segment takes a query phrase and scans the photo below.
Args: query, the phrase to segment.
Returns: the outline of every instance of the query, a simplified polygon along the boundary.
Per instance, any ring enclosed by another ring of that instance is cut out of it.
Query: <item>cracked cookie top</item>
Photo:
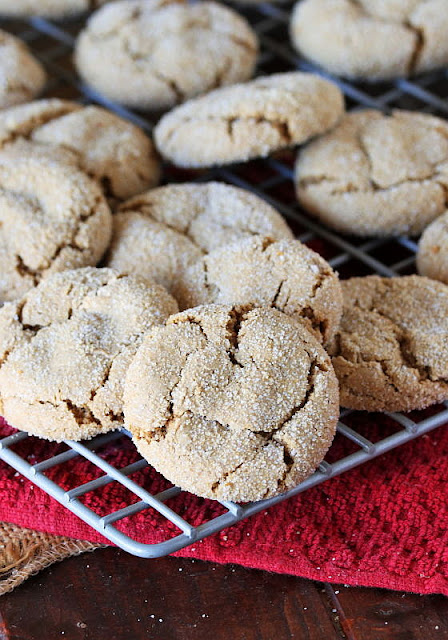
[[[77,154],[81,168],[100,183],[106,195],[113,198],[126,199],[157,184],[160,176],[160,164],[153,143],[139,127],[98,106],[89,106],[85,107],[73,102],[57,99],[49,99],[37,101],[0,112],[0,147],[8,145],[25,138],[30,141],[52,146],[59,146],[70,150]]]
[[[182,0],[122,0],[105,6],[90,18],[86,28],[78,38],[75,57],[78,70],[85,81],[108,98],[135,108],[150,109],[166,109],[187,99],[215,88],[248,79],[253,75],[258,49],[257,37],[245,19],[229,8],[214,2],[204,2],[189,5]]]
[[[0,109],[6,108],[29,101],[42,92],[46,82],[47,76],[44,68],[37,59],[33,56],[23,41],[0,29]]]
[[[191,100],[168,113],[159,121],[154,133],[156,144],[163,155],[176,165],[186,167],[204,167],[242,161],[259,156],[264,157],[276,150],[300,144],[332,127],[344,113],[344,99],[338,87],[316,75],[298,72],[288,72],[259,78],[246,83],[218,89],[204,96]]]
[[[294,486],[310,475],[321,461],[333,439],[339,412],[337,383],[330,359],[322,347],[303,326],[277,310],[211,305],[196,308],[171,317],[165,327],[153,329],[145,338],[128,370],[124,398],[125,421],[141,454],[160,472],[171,481],[200,496],[222,500],[249,501],[273,496]]]
[[[162,324],[169,315],[177,311],[176,301],[160,286],[134,276],[124,276],[113,270],[88,267],[56,274],[46,279],[18,301],[5,304],[0,310],[0,410],[11,425],[47,439],[59,441],[65,439],[81,440],[122,426],[122,399],[124,379],[127,368],[138,347],[145,332],[157,324]]]
[[[95,264],[99,261],[107,247],[111,236],[111,214],[106,201],[98,185],[76,166],[76,157],[67,150],[50,148],[22,141],[0,152],[0,301],[12,300],[22,295],[46,276],[58,271]]]
[[[214,249],[237,240],[256,235],[268,236],[274,239],[291,239],[293,234],[280,214],[263,200],[248,191],[222,183],[212,182],[204,184],[189,183],[164,186],[153,189],[122,204],[113,219],[113,237],[106,259],[107,265],[127,273],[137,273],[144,277],[150,277],[170,290],[186,267]]]
[[[354,409],[372,411],[407,411],[424,408],[432,404],[448,399],[448,285],[419,276],[406,276],[398,278],[382,278],[377,275],[343,281],[344,309],[340,328],[328,348],[339,381],[342,406]]]
[[[416,259],[419,274],[448,284],[448,212],[445,212],[443,215],[433,221],[425,230],[420,239]]]
[[[13,0],[0,0],[0,16],[14,17],[18,18],[23,17],[42,16],[56,19],[73,16],[96,8],[111,0]]]
[[[305,0],[296,4],[291,20],[290,30],[293,46],[302,54],[332,73],[353,78],[366,78],[378,80],[410,75],[446,65],[448,61],[448,42],[446,36],[448,28],[447,0],[350,0]]]
[[[334,130],[305,147],[298,156],[296,167],[296,185],[298,198],[303,207],[327,224],[342,232],[361,235],[380,235],[418,234],[434,219],[446,210],[448,199],[448,123],[440,118],[418,112],[394,111],[390,116],[374,110],[367,110],[346,115]]]
[[[338,277],[327,262],[318,254],[296,240],[275,241],[269,238],[253,237],[215,250],[187,268],[173,287],[173,294],[182,309],[213,303],[224,304],[249,304],[276,308],[300,321],[321,341],[326,342],[331,338],[339,323],[342,310],[342,295]]]

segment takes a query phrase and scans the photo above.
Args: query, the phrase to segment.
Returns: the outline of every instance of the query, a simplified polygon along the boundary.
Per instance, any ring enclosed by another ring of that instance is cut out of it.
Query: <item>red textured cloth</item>
[[[448,475],[448,429],[440,427],[431,433],[321,485],[180,551],[176,555],[241,565],[333,582],[398,589],[422,593],[448,593],[448,519],[446,479]],[[4,463],[0,462],[0,519],[31,528],[97,542],[104,542],[104,538],[51,498]],[[151,509],[120,522],[119,529],[143,542],[154,543],[179,533],[176,527]],[[167,503],[191,524],[197,525],[223,512],[219,504],[183,492]],[[49,470],[48,475],[66,489],[97,477],[101,472],[84,459],[78,458]],[[86,495],[82,501],[102,515],[135,501],[129,492],[115,482],[105,488]],[[33,463],[65,450],[63,446],[32,438],[16,446],[16,450]],[[139,458],[132,443],[125,437],[101,450],[101,455],[119,468]],[[368,424],[363,414],[353,414],[356,428],[375,441],[384,436],[391,426],[384,417],[372,416]],[[146,469],[131,476],[153,493],[170,485],[152,469]],[[331,457],[336,459],[350,452],[350,445],[341,439],[332,446]],[[0,438],[13,431],[0,419]]]

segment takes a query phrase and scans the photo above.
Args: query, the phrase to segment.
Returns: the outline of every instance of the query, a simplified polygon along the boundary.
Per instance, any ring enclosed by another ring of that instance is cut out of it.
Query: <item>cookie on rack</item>
[[[427,278],[413,275],[393,278],[384,278],[377,276],[354,278],[342,282],[344,309],[340,328],[328,348],[340,385],[341,405],[353,409],[372,411],[409,411],[422,408],[448,399],[448,285]]]
[[[77,157],[65,149],[52,149],[24,141],[0,152],[0,302],[16,299],[33,287],[43,278],[58,271],[96,264],[105,252],[111,237],[112,215],[98,184],[77,167]]]
[[[391,2],[379,0],[304,0],[297,3],[292,14],[290,29],[292,43],[298,52],[332,73],[352,78],[364,78],[374,80],[384,80],[419,73],[448,65],[448,42],[446,36],[448,29],[448,14],[446,0],[395,0]]]
[[[448,284],[448,212],[445,213],[434,220],[425,230],[420,239],[416,259],[418,272],[422,275]]]
[[[178,280],[172,291],[182,310],[205,304],[249,304],[276,308],[302,322],[320,341],[327,342],[338,327],[342,311],[342,295],[338,276],[321,256],[297,240],[284,240],[276,241],[258,236],[240,241],[217,249],[189,266]]]
[[[129,368],[125,383],[124,406],[126,424],[140,453],[170,481],[200,496],[222,500],[247,501],[271,497],[292,488],[313,472],[324,456],[332,441],[339,413],[338,388],[330,358],[319,343],[303,326],[284,314],[274,309],[210,305],[196,308],[171,317],[165,327],[155,329],[148,333]]]
[[[246,80],[253,75],[258,51],[257,37],[245,19],[233,10],[215,2],[206,1],[199,4],[189,4],[181,0],[120,0],[104,6],[92,16],[79,36],[76,47],[75,60],[78,71],[86,83],[109,99],[135,108],[156,110],[169,108],[192,97],[218,87]]]
[[[111,0],[12,0],[0,0],[0,16],[4,17],[23,18],[38,16],[57,19],[68,18],[88,11],[97,8],[101,5]]]
[[[121,427],[123,423],[122,406],[123,382],[127,368],[145,333],[155,325],[162,324],[169,315],[177,312],[176,301],[160,286],[135,276],[124,276],[113,270],[90,267],[57,273],[46,279],[18,301],[5,304],[0,310],[0,412],[12,426],[44,438],[58,441],[66,439],[80,440]]]
[[[160,177],[160,163],[152,141],[139,127],[107,110],[94,105],[85,106],[69,101],[57,99],[46,99],[0,111],[0,148],[23,138],[50,146],[59,146],[70,150],[77,154],[81,168],[100,182],[106,195],[120,200],[125,199],[156,185]]]
[[[253,81],[219,89],[208,94],[191,100],[169,112],[159,121],[154,133],[155,141],[163,156],[178,166],[197,168],[248,160],[257,157],[264,157],[277,150],[300,144],[319,134],[323,133],[336,124],[344,112],[344,99],[338,87],[316,75],[298,72],[289,72],[257,78]]]
[[[389,116],[373,109],[347,114],[334,130],[309,144],[299,154],[296,166],[296,188],[300,205],[327,225],[341,232],[363,236],[388,236],[404,234],[417,235],[434,219],[447,209],[448,165],[448,123],[440,118],[423,113],[396,110]]]
[[[106,258],[107,265],[127,273],[134,273],[151,278],[171,290],[185,268],[212,250],[240,239],[257,235],[269,236],[274,239],[293,239],[293,234],[280,214],[262,199],[243,189],[217,182],[203,184],[189,183],[169,185],[153,189],[122,204],[113,218],[113,236]]]
[[[41,93],[46,83],[47,75],[43,67],[37,59],[33,56],[24,42],[6,31],[0,30],[0,109],[27,102],[31,100]]]

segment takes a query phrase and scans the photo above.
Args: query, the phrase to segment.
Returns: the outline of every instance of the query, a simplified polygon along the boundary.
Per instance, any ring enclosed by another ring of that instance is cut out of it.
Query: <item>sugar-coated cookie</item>
[[[0,16],[22,18],[36,16],[40,16],[59,19],[69,17],[97,8],[101,5],[111,0],[0,0]]]
[[[119,0],[103,7],[91,17],[77,40],[75,59],[78,71],[86,82],[109,99],[140,109],[165,109],[214,88],[246,80],[253,75],[258,49],[257,37],[245,19],[233,10],[215,2],[205,1],[198,4],[189,4],[181,0]]]
[[[0,112],[0,148],[23,138],[50,146],[60,146],[76,153],[79,159],[80,168],[100,182],[106,195],[114,198],[125,199],[156,185],[160,177],[160,164],[153,143],[139,127],[100,107],[93,105],[84,107],[77,103],[56,99],[36,101]]]
[[[181,105],[164,116],[159,122],[154,133],[156,144],[163,155],[173,163],[185,167],[204,167],[248,160],[259,156],[264,157],[277,150],[303,143],[314,136],[323,133],[337,123],[344,111],[344,99],[338,87],[316,75],[298,72],[290,72],[261,77],[249,82],[219,89]]]
[[[382,278],[377,275],[343,281],[344,309],[340,328],[328,348],[339,381],[342,406],[354,409],[372,411],[407,411],[423,408],[435,403],[448,399],[448,285],[421,276],[409,276],[393,278]]]
[[[420,275],[441,281],[448,285],[448,212],[445,213],[434,220],[425,230],[420,239],[416,259],[418,271]]]
[[[415,74],[448,64],[448,4],[446,0],[359,0],[305,0],[297,3],[292,15],[290,28],[292,43],[299,52],[332,73],[353,78],[364,78],[379,80]]]
[[[281,312],[271,309],[254,309],[210,304],[171,317],[165,327],[155,329],[148,333],[129,368],[125,383],[124,406],[126,424],[140,453],[160,472],[172,482],[198,495],[223,500],[248,501],[270,497],[293,487],[313,472],[324,456],[332,441],[339,413],[338,387],[330,359],[322,347],[305,328]]]
[[[123,423],[122,408],[123,382],[127,368],[145,332],[178,310],[173,298],[160,286],[133,276],[123,276],[110,269],[83,268],[56,274],[44,280],[35,288],[18,301],[5,304],[0,310],[0,412],[12,426],[51,440],[73,439],[78,440],[121,427]]]
[[[43,67],[37,59],[33,56],[24,42],[6,31],[0,30],[0,109],[27,102],[40,94],[44,87],[47,79],[47,75]]]
[[[276,241],[258,236],[216,249],[187,268],[172,289],[181,309],[186,309],[204,304],[249,304],[276,308],[300,321],[320,340],[325,342],[331,337],[338,326],[342,310],[342,295],[338,278],[327,262],[318,254],[296,240],[286,240]]]
[[[76,157],[67,150],[51,149],[23,141],[0,151],[0,302],[20,297],[43,278],[55,272],[95,264],[100,260],[110,241],[112,220],[108,205],[98,185],[76,166]]]
[[[268,236],[273,239],[293,239],[293,234],[280,214],[263,200],[248,191],[222,183],[211,182],[204,184],[191,183],[173,184],[153,189],[122,204],[113,219],[113,237],[106,259],[107,265],[127,273],[134,273],[151,278],[171,290],[185,268],[212,250],[240,239],[257,235]]]
[[[389,116],[373,109],[347,114],[334,130],[309,144],[299,154],[296,166],[296,187],[299,201],[304,208],[326,224],[340,231],[364,236],[379,235],[419,234],[432,220],[442,214],[447,207],[448,163],[448,123],[440,118],[419,112],[395,111]]]

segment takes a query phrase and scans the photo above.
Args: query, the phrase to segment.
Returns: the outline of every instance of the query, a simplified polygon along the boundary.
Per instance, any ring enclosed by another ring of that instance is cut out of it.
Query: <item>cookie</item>
[[[79,159],[80,168],[100,182],[106,195],[114,198],[125,199],[156,185],[160,177],[160,164],[153,144],[140,128],[131,123],[104,109],[94,105],[83,107],[77,103],[56,99],[37,101],[0,112],[0,146],[12,143],[23,138],[46,145],[67,148],[76,153]]]
[[[342,406],[354,409],[372,411],[407,411],[424,408],[432,404],[448,399],[448,285],[419,276],[408,276],[388,279],[375,276],[343,280],[344,309],[340,328],[328,348],[339,381]]]
[[[257,37],[245,19],[232,10],[217,3],[204,1],[199,4],[188,4],[181,0],[122,0],[107,5],[94,14],[78,38],[75,55],[76,66],[84,81],[109,99],[135,108],[156,110],[169,108],[192,97],[218,87],[245,80],[253,76],[258,48]]]
[[[149,191],[122,204],[113,219],[113,237],[106,259],[107,265],[127,273],[136,273],[153,279],[170,290],[186,267],[214,249],[237,240],[256,235],[268,236],[274,239],[291,239],[293,234],[280,214],[263,200],[248,191],[222,183],[211,182],[204,184],[187,183],[163,186]]]
[[[0,302],[17,298],[34,286],[44,277],[58,271],[95,264],[100,260],[108,245],[111,234],[111,213],[99,186],[76,166],[76,157],[68,151],[60,149],[49,149],[23,141],[0,152]]]
[[[298,72],[291,72],[261,77],[247,83],[219,89],[201,97],[191,100],[169,112],[159,121],[154,133],[156,144],[163,155],[174,164],[184,167],[204,167],[248,160],[257,157],[264,157],[277,150],[303,143],[314,136],[331,128],[343,114],[344,102],[340,90],[333,84],[315,75]]]
[[[416,258],[418,272],[422,275],[448,284],[448,212],[445,212],[443,215],[435,219],[426,229],[421,237]]]
[[[296,4],[291,20],[290,29],[292,43],[298,52],[332,73],[352,78],[363,78],[375,80],[384,80],[401,76],[406,76],[448,65],[448,42],[446,36],[448,29],[448,16],[446,0],[396,0],[392,2],[380,0],[305,0]]]
[[[296,240],[282,240],[276,242],[269,238],[253,237],[215,250],[187,268],[173,288],[173,294],[182,310],[204,304],[249,304],[276,308],[300,321],[321,341],[327,342],[338,326],[342,310],[342,296],[338,277],[327,262],[318,254]]]
[[[14,0],[12,3],[11,0],[0,0],[0,15],[6,17],[23,18],[35,16],[40,16],[59,19],[76,15],[96,8],[111,0]]]
[[[251,309],[221,305],[212,305],[197,308],[171,317],[164,328],[156,328],[148,333],[129,368],[125,383],[124,406],[126,424],[140,453],[161,473],[172,482],[200,496],[222,500],[247,501],[271,497],[292,488],[313,472],[324,456],[333,439],[339,411],[337,382],[328,356],[321,346],[305,328],[281,312],[270,309]]]
[[[177,311],[177,305],[171,296],[160,286],[133,276],[122,276],[113,270],[88,267],[56,274],[46,279],[18,301],[7,303],[0,311],[0,400],[2,416],[13,426],[44,438],[58,441],[66,439],[80,440],[121,427],[123,423],[123,381],[127,368],[145,333],[155,325],[162,324],[169,315]]]
[[[0,110],[31,100],[39,94],[44,88],[47,78],[46,72],[38,60],[33,56],[23,41],[0,29]]]
[[[297,159],[295,180],[299,202],[305,209],[326,224],[342,232],[364,236],[383,236],[405,234],[417,235],[447,208],[448,160],[448,123],[436,117],[419,112],[395,111],[389,116],[373,109],[348,114],[332,132],[312,142],[302,150]]]

